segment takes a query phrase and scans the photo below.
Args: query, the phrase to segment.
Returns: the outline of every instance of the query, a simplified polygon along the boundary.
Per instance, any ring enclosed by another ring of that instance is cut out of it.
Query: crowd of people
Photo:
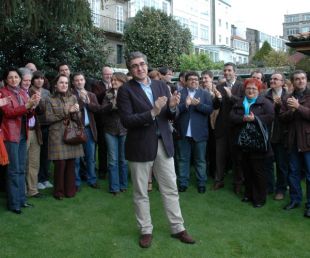
[[[307,74],[300,70],[294,71],[288,81],[283,73],[275,71],[267,82],[264,78],[264,74],[258,70],[253,71],[248,79],[242,80],[237,77],[235,63],[225,63],[223,70],[223,79],[215,81],[211,71],[181,71],[177,83],[172,82],[173,68],[162,67],[157,70],[149,68],[146,56],[140,52],[132,52],[126,61],[129,74],[115,72],[108,66],[102,67],[102,80],[90,80],[81,72],[71,73],[69,64],[63,63],[58,65],[58,76],[49,82],[32,62],[19,69],[13,68],[6,69],[3,75],[3,84],[0,90],[1,129],[0,134],[0,147],[1,183],[6,182],[7,201],[8,209],[16,214],[22,214],[22,208],[33,206],[26,198],[42,198],[41,190],[53,186],[53,195],[56,200],[73,197],[81,190],[83,179],[92,189],[99,189],[98,178],[107,178],[109,183],[108,191],[115,196],[128,189],[128,171],[130,171],[136,217],[140,232],[139,245],[144,248],[151,246],[153,226],[151,220],[148,192],[152,191],[153,179],[157,181],[171,229],[171,236],[191,245],[195,242],[185,229],[179,202],[179,192],[186,192],[190,185],[191,167],[195,173],[197,192],[204,195],[208,176],[214,178],[212,190],[217,191],[224,187],[224,177],[232,170],[233,190],[243,202],[250,202],[255,209],[264,206],[268,194],[274,194],[274,200],[283,200],[289,190],[290,201],[283,209],[290,210],[302,205],[302,192],[301,181],[305,176],[307,189],[304,216],[310,218],[310,90],[307,84]],[[240,144],[240,138],[250,128],[264,134],[265,149],[249,149]],[[69,127],[86,135],[87,141],[72,144],[63,141]],[[54,164],[53,181],[50,174],[50,161]]]

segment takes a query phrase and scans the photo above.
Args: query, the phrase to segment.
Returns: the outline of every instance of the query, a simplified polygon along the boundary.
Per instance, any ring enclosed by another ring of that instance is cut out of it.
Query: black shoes
[[[294,202],[290,202],[289,204],[282,208],[285,210],[289,210],[294,209],[300,206],[300,203]]]
[[[89,186],[94,189],[100,189],[100,186],[96,183],[92,184],[89,185]]]
[[[243,202],[251,202],[252,200],[251,199],[247,197],[244,197],[240,200]]]
[[[304,213],[304,217],[310,218],[310,208],[307,208]]]
[[[22,212],[20,209],[15,209],[11,210],[13,213],[20,215]]]
[[[206,187],[202,186],[198,187],[198,193],[201,193],[202,194],[206,192]]]
[[[178,191],[181,192],[186,192],[187,188],[188,187],[183,186],[179,186]]]

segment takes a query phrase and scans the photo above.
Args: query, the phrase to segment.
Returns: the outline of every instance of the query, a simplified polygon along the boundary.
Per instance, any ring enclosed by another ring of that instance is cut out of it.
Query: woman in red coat
[[[7,183],[8,205],[8,209],[17,214],[21,214],[21,207],[31,207],[26,201],[25,186],[26,152],[26,143],[28,128],[28,124],[27,122],[28,118],[32,116],[32,110],[38,103],[40,99],[40,95],[33,95],[30,100],[25,93],[21,91],[19,86],[21,81],[21,76],[18,70],[14,68],[10,68],[5,71],[4,76],[5,87],[0,90],[2,97],[10,97],[10,103],[2,107],[1,108],[3,117],[2,118],[1,130],[3,134],[3,138],[6,148],[8,154],[9,164],[7,168]]]

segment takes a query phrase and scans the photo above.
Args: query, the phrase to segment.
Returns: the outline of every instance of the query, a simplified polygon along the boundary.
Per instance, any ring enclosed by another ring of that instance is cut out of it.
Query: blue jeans
[[[179,186],[184,187],[188,187],[190,175],[191,156],[193,156],[194,167],[196,175],[197,181],[197,187],[205,187],[207,179],[206,153],[207,141],[203,141],[197,142],[190,138],[186,138],[177,141],[178,161],[178,178]]]
[[[310,151],[306,152],[298,152],[296,145],[293,150],[288,154],[289,156],[289,176],[290,196],[291,202],[301,203],[302,199],[301,177],[302,159],[304,160],[306,175],[306,186],[307,190],[306,195],[307,200],[306,207],[310,209]]]
[[[95,184],[97,180],[95,168],[96,167],[95,156],[95,142],[90,127],[85,127],[85,132],[87,136],[87,141],[83,146],[85,157],[86,166],[87,174],[87,183],[90,185]],[[78,188],[81,184],[80,171],[80,158],[76,158],[75,161],[75,167],[76,185]]]
[[[7,182],[8,204],[8,208],[11,210],[21,209],[19,208],[26,203],[25,178],[26,163],[27,157],[27,148],[26,137],[21,135],[21,139],[18,143],[6,141],[5,144],[8,155],[9,161],[10,162],[7,168]]]
[[[108,161],[109,186],[109,192],[119,192],[120,190],[124,190],[128,188],[128,168],[127,163],[125,159],[125,141],[126,137],[125,135],[121,136],[109,134],[110,133],[105,133],[105,137],[107,145]]]

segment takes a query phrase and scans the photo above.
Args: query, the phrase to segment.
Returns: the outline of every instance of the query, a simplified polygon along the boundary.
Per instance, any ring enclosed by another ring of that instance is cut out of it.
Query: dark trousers
[[[67,160],[55,160],[54,163],[54,194],[53,192],[54,197],[72,197],[74,196],[76,192],[75,179],[75,159],[69,159]]]
[[[244,180],[243,175],[241,160],[240,153],[234,146],[231,138],[230,135],[227,135],[216,139],[216,166],[215,181],[218,182],[223,182],[226,171],[228,170],[230,166],[232,166],[233,174],[233,183],[235,186],[242,185]]]
[[[98,177],[101,178],[105,178],[107,173],[107,150],[105,136],[103,127],[99,125],[99,126],[97,125],[98,136],[97,137],[98,159]]]
[[[265,203],[266,199],[267,191],[267,178],[265,170],[265,165],[264,158],[253,158],[253,154],[249,153],[242,153],[242,157],[244,176],[245,182],[244,180],[245,186],[245,197],[247,197],[254,202],[252,204],[261,204]]]
[[[40,167],[38,177],[38,182],[42,183],[49,180],[49,170],[50,162],[48,159],[48,134],[49,126],[41,126],[42,136],[43,144],[41,145],[40,154]]]

